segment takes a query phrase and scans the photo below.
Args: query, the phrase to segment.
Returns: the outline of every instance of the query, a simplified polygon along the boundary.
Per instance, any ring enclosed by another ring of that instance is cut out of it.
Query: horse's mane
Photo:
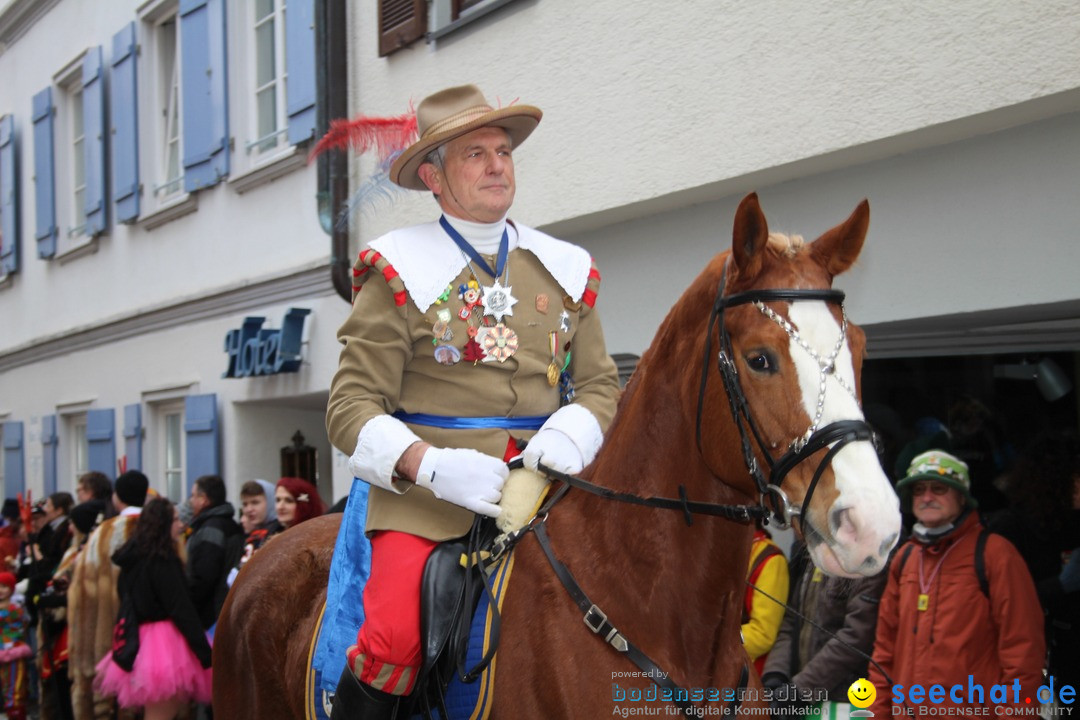
[[[803,236],[799,235],[787,235],[775,232],[769,232],[768,239],[766,247],[778,256],[782,256],[788,258],[792,258],[802,251],[805,246],[805,242]]]

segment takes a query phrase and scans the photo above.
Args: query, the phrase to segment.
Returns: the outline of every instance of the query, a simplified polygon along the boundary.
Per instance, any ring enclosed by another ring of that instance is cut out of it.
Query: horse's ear
[[[751,282],[760,273],[763,262],[762,252],[768,240],[768,228],[765,216],[760,207],[757,194],[751,192],[740,203],[735,214],[732,249],[732,259],[737,270],[740,285]]]
[[[826,232],[811,245],[811,253],[815,260],[824,267],[831,276],[836,276],[850,268],[860,253],[866,236],[869,220],[869,202],[864,198],[846,221]]]

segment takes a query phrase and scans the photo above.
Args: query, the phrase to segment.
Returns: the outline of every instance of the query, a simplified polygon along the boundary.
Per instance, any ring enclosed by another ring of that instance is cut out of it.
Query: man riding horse
[[[371,573],[363,594],[365,619],[336,690],[332,718],[393,718],[401,698],[412,692],[420,663],[420,583],[425,561],[438,542],[466,535],[477,515],[496,516],[509,459],[519,454],[518,440],[529,439],[523,450],[525,466],[535,470],[538,462],[561,472],[578,473],[594,459],[614,413],[619,390],[616,367],[608,354],[595,305],[600,278],[588,252],[507,218],[515,193],[513,153],[542,119],[540,109],[522,104],[493,109],[472,85],[445,89],[421,101],[416,113],[420,139],[404,150],[391,166],[390,179],[403,188],[432,192],[443,214],[437,221],[392,231],[372,242],[354,265],[354,306],[338,334],[343,347],[331,390],[326,423],[332,443],[349,456],[353,475],[371,485],[366,524],[371,541]]]

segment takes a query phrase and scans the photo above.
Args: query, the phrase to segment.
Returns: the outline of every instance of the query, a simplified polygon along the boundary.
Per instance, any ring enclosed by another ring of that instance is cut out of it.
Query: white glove
[[[428,489],[438,498],[470,510],[478,514],[497,517],[501,511],[497,504],[501,498],[501,491],[509,472],[506,462],[471,449],[430,447],[425,453],[417,473],[415,484]]]
[[[570,436],[558,429],[548,427],[542,429],[530,439],[523,453],[523,463],[529,470],[538,471],[537,465],[540,461],[547,467],[560,472],[573,475],[581,472],[585,464],[583,454],[573,441]]]

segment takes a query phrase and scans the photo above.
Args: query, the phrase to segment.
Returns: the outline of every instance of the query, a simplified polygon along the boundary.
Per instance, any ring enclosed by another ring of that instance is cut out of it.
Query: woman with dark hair
[[[131,602],[138,625],[138,650],[130,672],[116,663],[115,650],[104,657],[97,665],[99,688],[103,694],[116,696],[120,706],[127,709],[145,707],[144,720],[171,720],[191,700],[206,704],[211,702],[211,649],[194,606],[188,594],[184,570],[177,551],[182,525],[175,507],[168,499],[158,497],[149,501],[142,510],[131,538],[113,554],[112,559],[121,569],[118,581],[122,616],[125,602]]]

